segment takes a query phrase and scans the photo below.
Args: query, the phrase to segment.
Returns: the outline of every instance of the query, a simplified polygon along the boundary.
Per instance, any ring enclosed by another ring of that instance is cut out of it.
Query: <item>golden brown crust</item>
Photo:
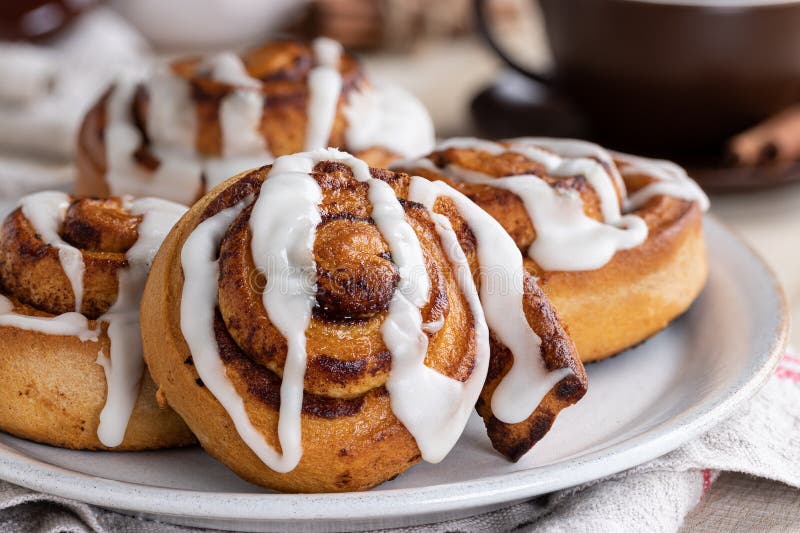
[[[75,300],[71,285],[61,266],[58,249],[44,243],[21,211],[17,209],[5,219],[0,232],[0,283],[7,293],[36,308],[53,314],[58,314],[75,311]],[[117,282],[117,273],[125,264],[124,255],[87,251],[85,261],[85,275],[94,281],[86,284],[81,312],[90,318],[96,318],[108,309],[116,298]]]
[[[241,58],[250,76],[260,81],[262,85],[256,90],[265,98],[260,127],[260,132],[274,157],[303,151],[308,120],[307,113],[309,97],[308,76],[314,64],[311,44],[294,41],[272,41],[242,54]],[[234,90],[253,90],[212,79],[201,58],[189,58],[173,62],[172,71],[189,83],[196,113],[196,130],[195,145],[196,153],[202,157],[218,157],[222,155],[222,139],[220,117],[220,106],[224,97]],[[111,193],[106,177],[108,167],[104,135],[106,123],[106,106],[110,92],[104,95],[87,113],[79,131],[76,157],[78,172],[76,182],[76,193],[83,195],[103,196]],[[349,93],[368,83],[355,57],[345,53],[340,57],[339,70],[342,76],[342,90],[327,146],[347,148],[345,136],[347,125],[344,109]],[[131,110],[134,121],[146,141],[134,154],[135,161],[144,172],[153,172],[161,163],[147,139],[146,131],[149,97],[145,85],[140,85],[132,101]],[[375,167],[385,167],[399,156],[383,147],[371,147],[354,154]],[[198,198],[206,192],[205,184],[198,184]]]
[[[109,450],[97,437],[99,415],[106,400],[106,379],[102,368],[96,362],[100,347],[108,354],[109,340],[106,334],[102,334],[98,342],[82,342],[75,337],[55,336],[8,327],[0,327],[0,429],[20,437],[60,447],[83,450]],[[155,449],[193,444],[195,439],[183,422],[171,409],[161,408],[155,401],[156,388],[148,373],[144,374],[138,398],[121,445],[110,449],[114,451],[131,451]],[[16,312],[25,312],[24,307],[18,307]]]
[[[264,111],[262,116],[261,131],[273,155],[282,155],[302,151],[308,118],[306,113],[309,98],[308,77],[314,65],[313,50],[308,43],[293,41],[274,41],[243,53],[242,59],[249,75],[263,83],[258,91],[264,95]],[[197,111],[197,125],[196,148],[198,153],[207,156],[222,156],[222,140],[219,110],[223,98],[237,87],[231,84],[211,79],[209,70],[203,66],[203,58],[192,58],[174,62],[171,70],[189,83]],[[354,56],[343,54],[338,66],[342,79],[342,95],[339,101],[339,108],[331,131],[329,146],[344,146],[346,120],[342,111],[347,95],[365,80],[363,73]],[[138,123],[144,125],[147,120],[147,101],[146,90],[142,89],[141,97],[135,99],[134,112]]]
[[[400,473],[421,459],[413,438],[392,413],[388,395],[382,386],[370,388],[365,393],[340,399],[326,393],[326,385],[333,393],[359,383],[369,373],[339,374],[341,385],[335,382],[336,371],[327,376],[311,364],[306,379],[306,389],[317,387],[322,394],[305,393],[301,426],[304,454],[298,466],[284,475],[268,469],[239,436],[225,410],[202,383],[182,334],[179,323],[183,276],[180,261],[181,249],[187,237],[202,220],[258,191],[267,169],[262,169],[227,181],[200,200],[174,228],[159,251],[149,277],[143,301],[143,336],[146,360],[154,378],[170,403],[186,421],[207,451],[249,481],[287,492],[362,491]],[[251,358],[237,345],[221,317],[216,322],[215,333],[228,376],[243,399],[250,419],[270,444],[278,449],[277,435],[279,375],[268,367],[280,370],[282,366],[265,361],[263,353],[259,359]],[[374,325],[353,322],[352,345],[347,342],[329,343],[339,355],[351,353],[363,361],[384,350],[359,341]],[[308,345],[324,341],[325,332],[307,333]],[[226,247],[237,248],[235,223],[229,231]],[[341,329],[336,325],[315,317],[317,328]],[[273,331],[262,331],[266,341],[281,342]],[[256,318],[262,328],[266,319],[262,305]],[[227,258],[225,270],[233,268]],[[339,357],[332,357],[332,361],[346,361]]]
[[[249,481],[283,491],[306,492],[365,490],[397,475],[421,459],[413,437],[393,414],[385,385],[391,360],[379,330],[387,302],[397,283],[395,268],[386,255],[387,245],[374,229],[366,185],[355,180],[347,166],[333,162],[321,162],[311,174],[323,190],[322,220],[315,245],[315,258],[323,276],[342,264],[357,271],[352,279],[370,283],[370,288],[351,288],[341,279],[322,284],[318,298],[327,308],[317,309],[307,330],[307,366],[302,417],[303,455],[296,469],[282,475],[267,468],[238,435],[227,413],[200,380],[180,327],[180,305],[183,282],[180,255],[185,240],[202,220],[258,191],[270,167],[233,177],[202,198],[173,229],[156,257],[143,298],[143,334],[146,360],[153,376],[167,399],[193,430],[206,450]],[[251,212],[246,208],[229,227],[220,248],[219,314],[214,328],[228,377],[243,399],[250,419],[270,444],[277,447],[278,392],[286,350],[285,341],[269,321],[257,289],[243,280],[253,279],[247,222]],[[424,322],[444,318],[443,328],[429,335],[427,365],[455,379],[466,380],[473,370],[476,346],[473,319],[426,208],[401,200],[408,220],[420,239],[433,292],[422,312]],[[545,405],[553,418],[560,408],[574,402],[585,392],[586,378],[571,342],[564,337],[552,310],[540,293],[530,293],[527,309],[540,330],[562,336],[547,349],[546,361],[553,367],[573,366],[580,391],[558,405]],[[408,176],[372,168],[372,176],[389,183],[402,200],[408,191]],[[474,240],[466,224],[453,217],[453,224],[461,241]],[[497,445],[503,452],[532,444],[542,436],[527,432],[524,444]],[[449,202],[437,202],[436,209],[446,213]],[[472,263],[476,262],[474,248],[465,250]],[[539,410],[531,418],[543,416]]]
[[[126,266],[125,252],[136,241],[138,224],[142,218],[125,212],[119,197],[100,200],[73,197],[61,230],[61,238],[82,250],[85,267],[82,313],[90,319],[89,326],[102,330],[97,341],[82,341],[76,337],[53,335],[7,326],[0,327],[0,429],[31,440],[74,449],[108,449],[97,438],[99,415],[106,401],[106,381],[103,369],[97,362],[100,351],[110,354],[110,342],[105,325],[93,320],[107,311],[116,300],[118,271]],[[0,285],[3,295],[10,299],[17,314],[50,317],[75,310],[75,300],[71,285],[61,266],[57,249],[44,243],[19,208],[6,218],[0,231]],[[153,380],[145,373],[138,398],[122,444],[112,449],[121,451],[151,449],[192,444],[195,440],[186,426],[173,411],[157,406]]]
[[[604,267],[588,271],[545,271],[529,258],[525,259],[526,269],[537,277],[539,284],[556,309],[561,320],[575,343],[584,362],[600,360],[640,343],[662,329],[689,307],[704,286],[707,275],[707,264],[702,229],[702,213],[696,202],[658,195],[633,213],[644,219],[649,231],[647,240],[635,248],[619,251]],[[553,186],[576,190],[582,198],[586,215],[601,220],[598,196],[582,176],[564,178],[548,176],[541,165],[518,154],[510,152],[495,155],[473,148],[450,148],[430,154],[430,158],[439,169],[451,164],[495,177],[534,173]],[[522,200],[510,191],[482,184],[456,183],[440,172],[426,168],[405,169],[431,179],[445,181],[463,192],[501,223],[525,255],[536,234]],[[653,181],[653,177],[642,175],[624,175],[629,194]],[[620,167],[624,162],[614,161]]]
[[[495,337],[491,338],[492,356],[486,382],[477,405],[477,410],[484,420],[489,435],[494,447],[512,461],[517,461],[548,432],[561,410],[574,404],[582,398],[587,390],[587,378],[573,342],[564,329],[555,310],[542,290],[532,278],[528,277],[526,281],[526,293],[531,304],[525,307],[528,323],[541,340],[541,353],[549,370],[570,367],[574,373],[564,378],[551,389],[534,412],[523,422],[512,424],[504,423],[496,418],[491,409],[491,399],[494,391],[513,364],[513,355]]]
[[[72,202],[66,212],[62,230],[64,240],[76,247],[84,250],[113,253],[124,253],[135,244],[139,236],[138,227],[143,217],[131,214],[125,209],[122,200],[113,196],[108,198],[85,198]]]

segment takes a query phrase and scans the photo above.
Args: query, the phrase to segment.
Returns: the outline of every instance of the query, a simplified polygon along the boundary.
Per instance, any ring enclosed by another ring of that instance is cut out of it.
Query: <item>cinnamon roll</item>
[[[74,197],[60,192],[42,192],[22,198],[19,207],[6,218],[0,231],[0,430],[31,440],[74,449],[140,450],[185,445],[195,442],[189,430],[174,412],[157,404],[155,385],[145,370],[141,349],[138,308],[148,268],[165,234],[186,209],[175,203],[153,198],[135,199],[114,197],[103,199]]]
[[[608,151],[592,143],[568,139],[524,138],[495,142],[467,138],[445,140],[427,157],[398,163],[395,168],[448,183],[478,204],[500,222],[526,257],[525,265],[558,311],[584,362],[600,360],[644,341],[688,309],[704,285],[708,271],[702,227],[702,212],[708,208],[708,198],[677,164]]]
[[[356,60],[336,42],[322,37],[309,44],[290,41],[273,41],[241,55],[223,53],[209,57],[184,59],[156,68],[152,72],[119,80],[89,111],[80,129],[77,153],[78,174],[76,192],[91,195],[126,194],[157,196],[189,204],[223,180],[239,172],[268,163],[276,156],[331,146],[349,149],[374,165],[384,167],[397,158],[420,156],[434,147],[433,124],[426,110],[414,97],[397,87],[372,85]]]
[[[419,461],[440,462],[457,441],[477,401],[496,449],[516,460],[547,432],[559,411],[579,400],[586,391],[586,377],[574,347],[532,277],[524,269],[521,253],[499,224],[464,196],[444,184],[377,169],[345,153],[330,149],[278,157],[273,165],[234,176],[201,198],[172,230],[155,259],[142,302],[144,351],[149,369],[170,405],[182,416],[207,451],[248,481],[286,492],[361,491],[392,478]]]

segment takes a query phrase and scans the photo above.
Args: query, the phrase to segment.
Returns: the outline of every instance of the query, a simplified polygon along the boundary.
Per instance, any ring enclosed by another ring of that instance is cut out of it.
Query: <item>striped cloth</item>
[[[787,353],[765,387],[730,419],[695,440],[660,458],[619,474],[479,516],[437,524],[391,531],[416,532],[611,532],[646,531],[653,532],[671,532],[679,530],[689,514],[704,498],[721,472],[740,472],[800,488],[800,357]],[[183,532],[196,530],[126,516],[56,497],[36,493],[5,483],[0,483],[0,531],[5,532]],[[691,523],[703,524],[694,514]]]

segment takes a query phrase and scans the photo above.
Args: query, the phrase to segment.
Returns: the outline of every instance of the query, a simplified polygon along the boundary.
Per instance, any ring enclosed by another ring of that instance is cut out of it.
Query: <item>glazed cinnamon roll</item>
[[[558,311],[584,362],[602,359],[644,341],[688,309],[703,287],[708,273],[702,226],[702,212],[709,206],[707,197],[679,166],[669,162],[610,152],[588,142],[567,139],[523,138],[497,142],[458,137],[444,142],[425,158],[398,163],[398,169],[448,183],[478,204],[500,222],[525,256],[525,264]]]
[[[439,463],[456,443],[477,401],[496,449],[516,460],[547,432],[559,411],[580,399],[586,390],[586,375],[553,310],[523,266],[521,254],[499,224],[461,194],[443,184],[375,168],[343,152],[331,149],[279,157],[273,165],[230,178],[196,203],[169,234],[155,260],[142,303],[144,350],[150,372],[171,406],[182,416],[206,450],[246,480],[286,492],[361,491],[394,477],[420,460]]]
[[[375,166],[384,167],[397,158],[420,156],[434,147],[433,124],[426,110],[413,96],[396,87],[372,85],[354,57],[343,52],[339,43],[323,37],[310,43],[273,41],[240,56],[230,53],[182,60],[156,68],[151,73],[119,80],[86,115],[79,134],[77,154],[78,175],[76,192],[91,195],[126,194],[157,196],[189,204],[223,180],[239,172],[271,162],[275,156],[331,146],[349,149]]]
[[[43,443],[77,449],[141,450],[186,445],[195,441],[189,430],[174,412],[157,404],[155,386],[145,369],[141,348],[138,308],[147,272],[161,241],[186,208],[164,200],[120,198],[96,199],[76,197],[59,192],[42,192],[25,197],[2,224],[0,236],[0,430]]]

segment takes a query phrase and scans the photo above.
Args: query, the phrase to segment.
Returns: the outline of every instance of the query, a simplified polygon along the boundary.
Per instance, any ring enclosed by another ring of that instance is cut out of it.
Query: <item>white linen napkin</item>
[[[440,532],[623,532],[634,531],[673,532],[679,528],[687,515],[699,502],[721,471],[741,472],[800,487],[800,357],[787,354],[765,387],[733,417],[695,440],[660,458],[619,474],[479,516],[436,524],[388,531],[411,533],[435,531]],[[62,533],[155,531],[176,533],[197,530],[129,517],[58,497],[40,494],[0,481],[0,531]]]

